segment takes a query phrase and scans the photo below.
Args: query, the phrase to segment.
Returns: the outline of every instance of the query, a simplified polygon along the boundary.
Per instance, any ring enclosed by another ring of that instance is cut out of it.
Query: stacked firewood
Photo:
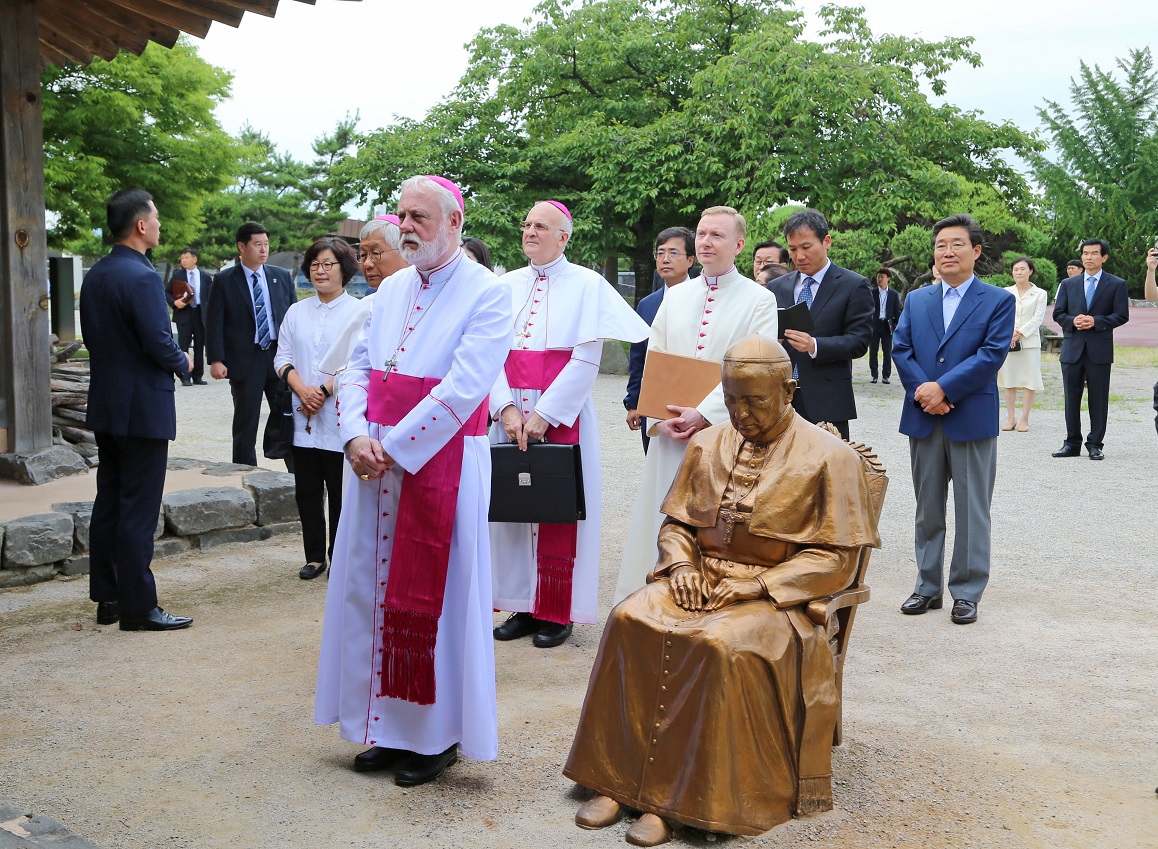
[[[90,467],[97,466],[97,449],[93,432],[87,429],[85,425],[89,386],[89,366],[87,360],[68,361],[83,346],[79,340],[62,345],[55,344],[54,338],[51,374],[51,392],[53,439],[54,444],[68,446],[85,459]]]

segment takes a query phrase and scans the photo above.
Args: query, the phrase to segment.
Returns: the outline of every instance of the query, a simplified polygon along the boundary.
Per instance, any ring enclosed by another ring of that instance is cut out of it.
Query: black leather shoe
[[[565,642],[572,633],[574,624],[570,623],[564,625],[551,622],[543,622],[532,641],[534,646],[540,648],[549,648],[558,646]]]
[[[943,606],[943,596],[927,597],[914,593],[901,605],[900,609],[902,613],[913,615],[923,614],[929,610],[940,610]]]
[[[414,754],[405,750],[375,746],[355,756],[354,761],[354,770],[360,772],[377,771],[387,769],[405,757]]]
[[[529,613],[522,612],[512,614],[504,623],[493,630],[493,635],[496,640],[507,641],[521,638],[538,632],[543,623],[536,619]]]
[[[194,386],[195,385],[208,385],[206,380],[201,379],[197,379],[193,381]]]
[[[889,385],[890,383],[890,379],[888,378],[883,378],[881,382],[885,385]]]
[[[182,386],[188,387],[193,385],[191,380],[187,379],[182,379],[181,382]]]
[[[308,563],[299,570],[299,578],[306,580],[311,580],[315,578],[326,570],[326,563]]]
[[[120,619],[120,630],[125,631],[165,631],[181,629],[188,627],[192,621],[191,617],[176,616],[166,613],[161,607],[157,607],[145,613],[122,613]]]
[[[420,785],[433,780],[440,776],[448,767],[456,762],[458,757],[458,745],[454,744],[441,754],[431,755],[411,754],[401,765],[395,775],[395,782],[397,786],[408,787]]]
[[[1099,461],[1104,460],[1104,454],[1102,450],[1098,448],[1088,448],[1088,455],[1090,460]]]
[[[871,378],[870,383],[875,385],[878,381],[877,376],[876,378],[875,376]]]
[[[956,624],[969,624],[977,621],[977,602],[962,600],[956,600],[953,605],[951,616],[952,622]]]
[[[109,625],[117,623],[120,617],[118,602],[112,601],[110,602],[98,602],[97,613],[97,623],[103,625]]]
[[[1052,457],[1058,458],[1073,457],[1080,456],[1080,450],[1076,448],[1072,448],[1064,444],[1060,449],[1052,453]]]

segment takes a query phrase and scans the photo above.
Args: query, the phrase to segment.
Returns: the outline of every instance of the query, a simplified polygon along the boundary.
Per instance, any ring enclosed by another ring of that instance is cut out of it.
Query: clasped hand
[[[674,572],[669,580],[673,598],[678,606],[689,611],[709,611],[716,610],[737,602],[758,599],[764,596],[764,587],[756,578],[724,578],[713,588],[709,590],[706,582],[700,573],[691,567],[681,567]]]
[[[383,448],[380,442],[367,436],[359,436],[351,440],[346,446],[346,452],[353,472],[365,480],[372,480],[380,477],[394,465],[394,460]]]
[[[1094,329],[1096,323],[1094,318],[1092,316],[1085,314],[1081,314],[1074,317],[1073,322],[1075,329],[1080,330],[1087,330]]]
[[[656,424],[657,432],[676,440],[686,440],[699,431],[708,427],[708,421],[693,407],[687,407],[676,405],[668,405],[667,409],[676,416]]]
[[[506,434],[512,442],[517,442],[521,451],[526,451],[530,442],[540,441],[545,435],[550,426],[548,422],[536,412],[531,414],[529,418],[524,420],[521,413],[513,406],[507,406],[500,415],[500,419]]]
[[[326,397],[318,387],[310,386],[303,386],[297,393],[301,403],[301,410],[308,415],[314,415],[320,410],[326,401]]]
[[[939,384],[934,381],[928,381],[918,386],[914,394],[914,399],[926,413],[933,415],[944,415],[955,406],[947,402],[945,394]]]

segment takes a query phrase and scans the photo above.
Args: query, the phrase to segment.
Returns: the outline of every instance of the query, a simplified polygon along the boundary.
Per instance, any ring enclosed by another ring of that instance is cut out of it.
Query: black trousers
[[[282,385],[275,372],[273,364],[276,348],[276,343],[264,351],[254,345],[254,354],[247,369],[229,367],[229,377],[234,407],[232,430],[232,462],[245,465],[257,466],[256,442],[264,395],[270,409],[274,409],[274,392]],[[287,460],[287,467],[292,472],[292,464]]]
[[[644,417],[640,418],[641,425],[640,429],[644,453],[646,454],[649,448],[650,438],[647,433],[649,425],[648,420]],[[1158,385],[1156,385],[1156,393],[1158,393]],[[1158,398],[1158,394],[1156,394],[1156,398]]]
[[[296,446],[292,448],[295,483],[295,494],[301,522],[306,563],[325,563],[332,555],[342,505],[342,475],[345,458],[342,452]],[[324,501],[328,501],[329,523],[328,548]]]
[[[156,585],[150,566],[154,549],[154,536],[161,504],[166,471],[168,440],[125,437],[97,432],[95,436],[98,449],[97,490],[90,525],[90,599],[97,602],[118,601],[123,612],[137,613],[150,611],[157,606]]]
[[[883,378],[890,379],[892,371],[892,359],[891,355],[892,339],[892,330],[888,321],[876,317],[874,321],[870,340],[869,357],[870,372],[873,379],[878,378],[878,347],[882,349],[883,359]]]
[[[1087,449],[1093,447],[1102,449],[1107,425],[1111,363],[1091,363],[1084,358],[1076,363],[1061,363],[1062,379],[1065,402],[1065,418],[1067,433],[1065,444],[1068,448],[1077,449],[1082,445],[1081,408],[1083,391],[1088,389],[1088,403],[1090,430],[1085,442]]]
[[[182,350],[188,352],[191,346],[194,360],[194,365],[190,376],[194,381],[203,379],[204,369],[205,330],[201,306],[188,306],[177,312],[188,315],[181,322],[177,323],[178,345]]]
[[[806,420],[814,424],[818,424],[818,418],[809,408],[807,394],[803,387],[798,387],[792,401],[792,406],[797,413]],[[837,428],[843,440],[848,441],[850,437],[849,420],[827,422]]]

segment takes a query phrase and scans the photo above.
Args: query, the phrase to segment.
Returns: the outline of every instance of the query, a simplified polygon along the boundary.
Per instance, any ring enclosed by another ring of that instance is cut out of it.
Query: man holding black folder
[[[868,350],[872,330],[874,298],[867,278],[832,263],[827,255],[832,243],[828,221],[819,211],[807,209],[795,213],[787,219],[784,229],[789,251],[796,271],[771,282],[769,287],[782,307],[804,304],[810,314],[811,330],[783,329],[785,346],[793,363],[793,376],[799,385],[792,402],[797,412],[811,423],[828,422],[837,427],[844,439],[849,439],[849,420],[857,418],[852,382],[852,362]]]

